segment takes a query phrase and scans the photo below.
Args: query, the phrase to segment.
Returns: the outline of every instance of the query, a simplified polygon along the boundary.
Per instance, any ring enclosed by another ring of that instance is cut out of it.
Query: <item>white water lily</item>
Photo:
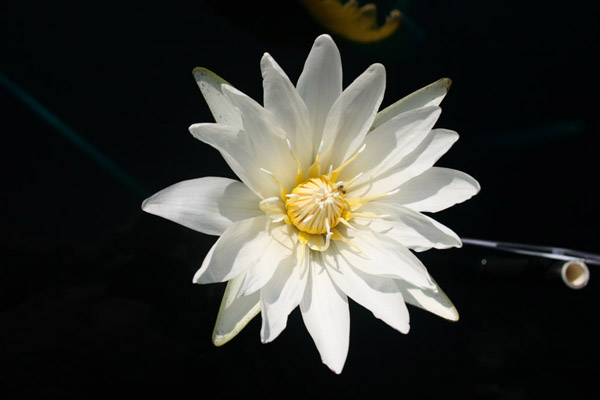
[[[480,187],[474,179],[460,171],[432,166],[458,138],[457,132],[433,128],[441,112],[439,105],[449,88],[449,79],[440,80],[377,112],[385,90],[385,68],[375,63],[342,92],[342,71],[339,51],[330,36],[317,37],[296,86],[267,52],[261,61],[264,90],[264,107],[202,67],[193,73],[217,123],[201,123],[190,126],[192,136],[218,149],[240,181],[225,178],[207,177],[180,182],[153,195],[143,203],[142,209],[208,235],[220,235],[193,279],[195,283],[228,282],[213,333],[213,342],[220,346],[234,337],[260,311],[262,318],[261,339],[264,344],[275,339],[286,326],[288,316],[298,305],[304,322],[324,362],[333,371],[340,374],[348,354],[350,322],[348,297],[372,311],[375,316],[404,334],[410,329],[406,302],[451,320],[458,320],[458,312],[413,252],[462,246],[458,235],[421,212],[437,212],[476,195]]]

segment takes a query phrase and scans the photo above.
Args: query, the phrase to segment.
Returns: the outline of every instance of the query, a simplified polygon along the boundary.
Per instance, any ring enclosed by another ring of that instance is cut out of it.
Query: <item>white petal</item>
[[[372,124],[384,94],[385,86],[385,68],[380,64],[373,64],[348,87],[341,94],[330,109],[323,131],[322,139],[324,146],[322,153],[322,165],[337,167],[344,161],[356,153],[362,143]]]
[[[349,180],[360,173],[364,173],[362,177],[353,187],[358,187],[361,182],[368,182],[371,178],[379,175],[399,162],[417,148],[427,136],[435,124],[441,113],[441,108],[434,106],[408,111],[386,122],[368,134],[365,140],[366,147],[362,153],[341,172],[339,179],[345,181]]]
[[[306,61],[302,72],[297,83],[297,90],[304,101],[307,107],[314,137],[313,143],[318,144],[320,142],[324,124],[330,109],[335,101],[342,92],[342,68],[340,54],[335,44],[329,35],[321,35],[315,41]]]
[[[395,195],[386,197],[381,199],[382,201],[389,202],[393,201],[420,212],[436,212],[440,211],[467,200],[479,192],[480,186],[478,182],[470,176],[460,171],[452,169],[436,167],[433,167],[410,180],[402,185],[402,190]]]
[[[440,104],[447,93],[451,84],[451,80],[447,78],[443,78],[431,84],[412,93],[386,108],[378,113],[371,129],[373,129],[400,114],[418,108],[429,106],[437,106]]]
[[[462,243],[459,237],[450,229],[431,218],[413,210],[394,203],[383,197],[384,202],[378,200],[365,204],[358,212],[375,215],[383,215],[383,218],[368,218],[358,217],[351,220],[355,223],[368,226],[375,231],[383,234],[398,241],[403,245],[415,251],[424,251],[432,248],[441,249],[446,249],[452,247],[461,247]]]
[[[244,282],[240,291],[240,295],[247,295],[255,292],[260,289],[270,280],[278,266],[282,263],[286,263],[286,259],[295,252],[297,238],[292,233],[296,229],[284,223],[271,226],[259,242],[257,238],[253,245],[259,254],[259,260],[255,264],[250,263]]]
[[[263,79],[264,97],[264,106],[276,119],[288,138],[296,155],[303,166],[307,166],[312,163],[313,147],[313,136],[309,134],[311,130],[309,115],[305,104],[286,74],[270,55],[265,53],[261,61],[261,67]]]
[[[215,243],[205,258],[200,269],[195,274],[193,281],[200,284],[222,282],[229,280],[245,272],[253,265],[260,261],[261,255],[261,246],[265,244],[271,237],[266,230],[267,221],[267,217],[263,215],[232,224]]]
[[[301,254],[303,250],[302,246],[298,246],[298,251],[286,258],[278,267],[271,279],[260,291],[260,296],[262,315],[261,340],[264,344],[270,342],[276,338],[285,328],[287,324],[288,315],[298,306],[303,296],[306,285],[308,273],[308,257]]]
[[[385,235],[374,231],[366,226],[354,224],[356,230],[350,230],[340,226],[336,227],[344,237],[350,240],[358,249],[340,240],[332,240],[331,246],[339,251],[339,255],[332,252],[326,252],[325,256],[328,264],[338,267],[343,262],[350,264],[366,273],[387,278],[403,279],[419,287],[434,288],[425,267],[417,257],[401,243]]]
[[[211,235],[221,235],[232,223],[263,214],[258,206],[259,198],[242,183],[228,178],[210,177],[196,179],[179,182],[160,191],[144,201],[141,208],[147,212],[170,220],[192,229]]]
[[[230,86],[223,86],[223,91],[228,98],[241,112],[243,125],[243,129],[247,136],[246,144],[251,147],[251,151],[260,167],[275,173],[286,189],[290,190],[294,188],[297,171],[297,166],[289,150],[285,134],[271,113],[266,110],[255,101],[243,93]],[[272,180],[270,176],[264,175],[265,180]]]
[[[265,155],[258,155],[250,142],[247,134],[239,129],[219,124],[201,123],[190,126],[189,130],[194,137],[208,144],[217,149],[234,172],[244,184],[262,199],[280,195],[279,185],[270,177],[262,171],[263,165],[260,160]]]
[[[404,302],[401,291],[395,280],[388,278],[383,278],[365,273],[344,262],[341,258],[340,261],[335,268],[328,268],[328,272],[336,285],[347,295],[358,303],[368,309],[378,318],[382,320],[389,325],[403,333],[409,332],[409,317],[408,310]]]
[[[436,286],[436,290],[429,290],[415,287],[404,281],[396,280],[395,282],[402,291],[405,301],[409,304],[416,306],[448,320],[454,321],[458,321],[459,317],[459,314],[456,308],[451,301],[434,280]]]
[[[244,279],[244,273],[228,282],[221,303],[213,332],[212,340],[215,346],[222,346],[237,335],[260,311],[259,294],[255,293],[248,296],[238,296],[238,292]]]
[[[384,193],[394,190],[407,181],[431,168],[440,157],[448,151],[458,138],[458,134],[456,132],[444,129],[433,129],[417,147],[417,148],[395,165],[386,170],[380,171],[377,176],[365,175],[361,176],[353,186],[349,195],[351,197],[359,197]]]
[[[193,70],[193,74],[202,93],[216,122],[234,127],[241,128],[242,124],[241,117],[239,112],[224,95],[222,91],[222,84],[229,84],[223,79],[208,69],[199,67]]]
[[[260,209],[266,214],[268,218],[272,221],[276,220],[283,221],[287,215],[287,210],[286,210],[284,201],[281,200],[281,197],[273,197],[261,201],[259,204]]]
[[[300,304],[303,320],[321,356],[323,362],[333,371],[338,374],[342,371],[347,355],[349,344],[350,315],[347,297],[333,283],[320,259],[320,253],[310,252],[311,256],[308,280],[305,293]]]

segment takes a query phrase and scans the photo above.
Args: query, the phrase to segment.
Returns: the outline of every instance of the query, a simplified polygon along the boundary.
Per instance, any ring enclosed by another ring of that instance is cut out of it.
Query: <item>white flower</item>
[[[420,212],[437,212],[476,195],[480,187],[472,177],[455,170],[432,166],[459,137],[455,131],[432,129],[441,112],[439,106],[451,82],[443,78],[377,113],[385,89],[385,68],[375,63],[342,92],[342,69],[338,48],[328,35],[317,37],[296,87],[268,53],[261,60],[264,89],[264,107],[204,68],[194,69],[194,75],[217,123],[192,124],[190,131],[194,137],[217,148],[241,181],[209,176],[174,184],[144,201],[142,209],[206,234],[220,235],[193,279],[195,283],[228,282],[213,334],[213,342],[220,346],[235,336],[257,313],[262,312],[261,340],[265,343],[274,340],[285,328],[289,313],[299,306],[305,324],[325,364],[337,374],[343,369],[349,345],[349,297],[404,334],[409,331],[409,316],[405,301],[451,320],[458,320],[457,311],[412,251],[462,246],[457,234]]]

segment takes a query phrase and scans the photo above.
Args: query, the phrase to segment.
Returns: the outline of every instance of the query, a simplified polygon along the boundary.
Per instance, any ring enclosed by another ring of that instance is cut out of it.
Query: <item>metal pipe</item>
[[[548,278],[562,281],[566,286],[572,289],[581,289],[588,285],[590,277],[590,271],[587,264],[600,265],[600,255],[591,253],[556,247],[529,245],[516,243],[491,241],[477,239],[461,238],[464,244],[496,250],[526,256],[518,259],[501,257],[482,258],[480,267],[482,272],[489,275],[502,276],[526,276],[533,277],[542,275]],[[552,264],[548,264],[547,260],[554,260]]]
[[[583,261],[577,260],[571,260],[564,262],[559,262],[554,264],[549,268],[548,273],[552,276],[559,277],[570,289],[581,289],[588,285],[590,277],[590,272],[588,266]]]

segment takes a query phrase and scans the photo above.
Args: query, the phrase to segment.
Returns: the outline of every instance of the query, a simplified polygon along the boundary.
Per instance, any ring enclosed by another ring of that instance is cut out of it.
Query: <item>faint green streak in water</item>
[[[113,161],[103,154],[74,130],[68,126],[55,115],[25,91],[0,72],[0,84],[4,87],[13,95],[51,126],[62,136],[72,143],[80,150],[136,194],[145,198],[150,192],[145,188],[136,180],[121,168]]]

